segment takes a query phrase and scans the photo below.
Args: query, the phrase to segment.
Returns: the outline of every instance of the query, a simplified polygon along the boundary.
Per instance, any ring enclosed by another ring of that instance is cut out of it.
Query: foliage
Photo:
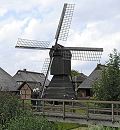
[[[81,75],[80,74],[77,70],[71,70],[71,75],[72,77],[77,76]]]
[[[38,129],[43,130],[57,130],[57,125],[54,124],[56,123],[52,123],[48,121],[44,118],[43,118],[40,116],[38,117],[34,115],[33,114],[31,111],[31,110],[27,109],[27,108],[25,105],[23,110],[21,99],[17,99],[19,98],[13,94],[6,92],[0,92],[0,130],[40,130]]]
[[[6,92],[0,92],[0,125],[3,125],[7,122],[12,118],[20,114],[20,102],[16,96],[10,93]]]
[[[57,126],[53,123],[48,121],[44,118],[32,115],[33,114],[26,114],[26,115],[18,117],[14,118],[16,119],[11,119],[9,123],[7,125],[7,129],[10,130],[57,130]]]
[[[103,71],[102,74],[102,76],[100,80],[96,82],[93,86],[93,90],[95,99],[100,100],[106,100],[113,101],[111,100],[117,101],[115,100],[120,100],[120,55],[117,51],[117,50],[114,49],[113,54],[110,54],[109,56],[109,60],[106,64],[106,66]]]

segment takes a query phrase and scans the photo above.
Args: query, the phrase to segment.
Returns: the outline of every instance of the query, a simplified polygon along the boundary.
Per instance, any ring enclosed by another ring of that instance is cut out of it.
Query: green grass
[[[88,130],[88,128],[86,127],[78,127],[80,128],[71,129],[74,130]]]
[[[88,130],[84,128],[87,128],[87,126],[73,123],[66,123],[58,122],[56,123],[58,126],[58,130],[70,130],[74,129],[77,130],[77,128],[81,127],[81,129],[79,130]]]
[[[77,109],[76,108],[75,113],[82,115],[80,114],[85,115],[86,114],[86,110],[84,109]]]

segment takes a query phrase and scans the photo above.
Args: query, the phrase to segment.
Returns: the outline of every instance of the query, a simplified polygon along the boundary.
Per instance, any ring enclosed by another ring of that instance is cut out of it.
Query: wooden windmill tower
[[[58,45],[58,40],[61,40],[66,41],[68,36],[70,26],[74,9],[74,4],[66,4],[65,2],[60,19],[55,37],[55,45],[50,48],[48,47],[49,43],[50,42],[44,41],[29,40],[23,39],[18,39],[18,41],[16,47],[18,48],[31,49],[35,49],[44,50],[48,49],[50,50],[49,54],[50,56],[50,60],[49,65],[47,69],[46,77],[44,81],[42,95],[41,93],[41,98],[62,99],[75,99],[75,92],[73,88],[73,85],[70,78],[71,72],[71,59],[78,60],[83,60],[98,61],[101,57],[102,51],[103,53],[103,48],[97,48],[79,47],[65,47],[59,44]],[[50,74],[54,76],[53,77],[48,87],[46,89],[45,87],[45,83],[48,76],[49,70],[50,72]]]

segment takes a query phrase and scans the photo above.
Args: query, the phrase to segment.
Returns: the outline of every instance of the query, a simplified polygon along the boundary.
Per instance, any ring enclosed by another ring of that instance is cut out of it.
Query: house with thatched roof
[[[0,91],[13,92],[17,92],[18,90],[17,91],[18,86],[16,82],[12,77],[10,74],[9,74],[4,70],[0,67]]]
[[[105,66],[100,64],[97,65],[97,66],[92,72],[79,86],[77,91],[77,95],[78,99],[82,97],[88,97],[92,96],[92,85],[101,78],[102,74],[103,69],[104,71]]]
[[[42,89],[43,84],[45,79],[45,75],[42,73],[35,72],[29,71],[28,72],[25,68],[24,70],[18,70],[17,72],[13,77],[13,78],[17,83],[19,85],[18,90],[20,91],[20,95],[22,99],[28,99],[32,97],[33,98],[38,98],[36,97],[40,96]],[[45,85],[47,87],[49,85],[49,81],[47,78]]]

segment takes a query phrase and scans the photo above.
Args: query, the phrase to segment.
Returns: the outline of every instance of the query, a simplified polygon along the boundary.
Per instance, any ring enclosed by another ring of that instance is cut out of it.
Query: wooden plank
[[[114,104],[111,104],[112,110],[112,122],[114,122]]]
[[[101,104],[99,103],[108,104],[120,104],[120,101],[102,101],[88,100],[75,100],[61,99],[24,99],[27,100],[32,100],[43,101],[47,101],[45,102],[49,101],[53,101],[64,102],[62,101],[66,102],[70,102],[74,101],[74,103],[88,103],[86,102],[92,103],[96,103]]]
[[[65,102],[63,100],[63,119],[65,119]]]

